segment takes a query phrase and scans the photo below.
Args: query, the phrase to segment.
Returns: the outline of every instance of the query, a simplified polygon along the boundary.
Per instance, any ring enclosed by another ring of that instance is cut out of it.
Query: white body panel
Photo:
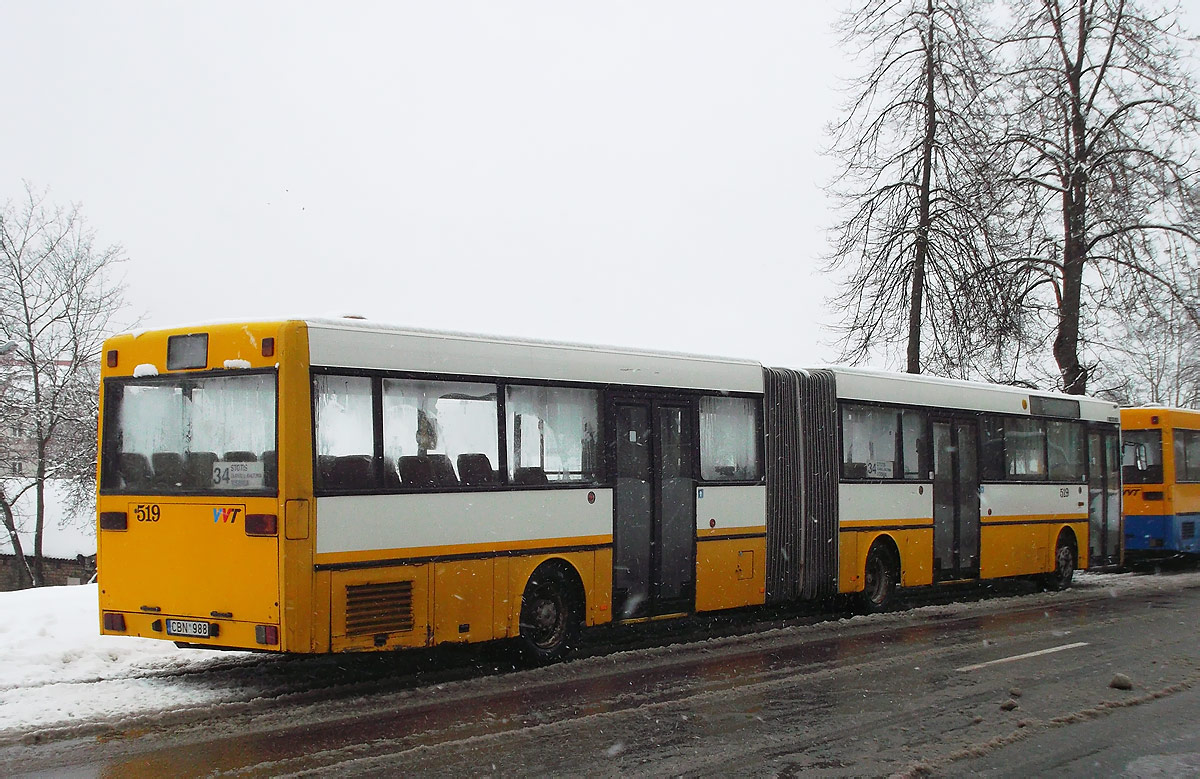
[[[402,329],[349,321],[308,321],[311,364],[321,366],[392,370],[454,375],[485,376],[745,392],[763,392],[762,368],[758,362],[699,356],[641,352],[610,347],[597,347]]]
[[[696,520],[697,530],[704,531],[714,530],[719,532],[744,528],[763,528],[766,523],[766,486],[746,485],[742,486],[707,486],[696,489]]]
[[[1087,485],[1037,484],[1001,484],[989,483],[982,486],[980,492],[980,511],[983,522],[1002,517],[1026,517],[1058,515],[1087,515]],[[1061,494],[1064,489],[1067,493],[1066,497]]]
[[[423,548],[478,544],[496,545],[544,540],[550,545],[561,539],[611,535],[613,531],[613,501],[610,489],[575,489],[322,497],[317,499],[316,530],[316,554],[322,554],[402,549],[411,552]],[[588,492],[596,493],[594,505],[587,501]]]
[[[931,522],[933,514],[932,490],[931,485],[918,483],[874,484],[843,483],[839,487],[839,519],[843,527],[859,524],[869,525],[901,520],[925,520]]]
[[[994,412],[1030,416],[1029,399],[1031,395],[1080,402],[1080,419],[1091,421],[1119,422],[1117,404],[1092,398],[1051,392],[1031,391],[1016,387],[961,381],[920,375],[880,372],[859,369],[831,368],[836,377],[837,398],[872,401],[938,408]]]

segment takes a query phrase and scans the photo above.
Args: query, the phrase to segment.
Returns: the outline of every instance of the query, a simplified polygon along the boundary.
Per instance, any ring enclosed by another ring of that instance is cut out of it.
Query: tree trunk
[[[927,0],[928,33],[925,42],[925,135],[923,140],[918,222],[914,259],[911,277],[907,357],[907,373],[921,374],[921,336],[925,275],[929,244],[933,151],[936,134],[936,123],[934,41],[934,0]]]
[[[15,520],[10,503],[1,486],[0,489],[0,512],[3,516],[3,522],[10,538],[17,563],[18,579],[18,586],[23,589],[32,586],[32,577],[15,524]]]
[[[1087,182],[1085,168],[1087,153],[1086,141],[1087,127],[1083,112],[1082,82],[1088,24],[1086,9],[1080,4],[1078,15],[1078,30],[1076,59],[1067,69],[1066,75],[1070,94],[1071,125],[1070,130],[1070,149],[1063,193],[1063,269],[1059,324],[1053,346],[1053,353],[1062,377],[1064,391],[1069,394],[1086,394],[1088,375],[1079,358],[1079,339],[1081,316],[1083,275],[1087,260]]]

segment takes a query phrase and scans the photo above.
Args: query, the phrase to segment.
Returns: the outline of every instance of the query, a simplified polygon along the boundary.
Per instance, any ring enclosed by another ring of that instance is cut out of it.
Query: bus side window
[[[762,467],[759,449],[759,432],[760,402],[753,398],[723,397],[706,396],[699,399],[701,479],[712,481],[751,481],[761,479]]]
[[[364,490],[378,487],[374,464],[374,405],[372,381],[369,377],[335,375],[331,374],[314,376],[315,419],[318,469],[314,480],[319,488],[343,490]]]
[[[1200,482],[1200,431],[1175,429],[1174,434],[1176,482]]]

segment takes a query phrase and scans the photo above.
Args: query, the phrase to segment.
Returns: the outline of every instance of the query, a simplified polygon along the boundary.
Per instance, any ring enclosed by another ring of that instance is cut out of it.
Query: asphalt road
[[[597,632],[579,659],[546,668],[514,671],[493,648],[365,658],[300,658],[288,665],[289,680],[277,695],[214,711],[169,712],[153,721],[98,724],[94,734],[44,738],[0,747],[0,771],[6,774],[101,775],[373,775],[402,772],[407,775],[792,775],[1027,776],[1031,774],[1165,776],[1200,773],[1200,644],[1195,614],[1200,612],[1200,573],[1188,571],[1155,575],[1088,576],[1067,593],[1040,593],[1023,584],[908,594],[908,610],[866,618],[763,611],[655,626],[648,630],[616,629]],[[181,678],[179,684],[238,684],[227,674]],[[252,666],[234,670],[247,682],[257,671]]]

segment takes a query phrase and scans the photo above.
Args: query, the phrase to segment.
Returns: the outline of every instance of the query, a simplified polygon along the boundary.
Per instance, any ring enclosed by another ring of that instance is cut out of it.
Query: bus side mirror
[[[1136,447],[1135,461],[1136,467],[1139,471],[1144,471],[1148,469],[1147,454],[1147,448],[1145,444],[1138,444]]]

